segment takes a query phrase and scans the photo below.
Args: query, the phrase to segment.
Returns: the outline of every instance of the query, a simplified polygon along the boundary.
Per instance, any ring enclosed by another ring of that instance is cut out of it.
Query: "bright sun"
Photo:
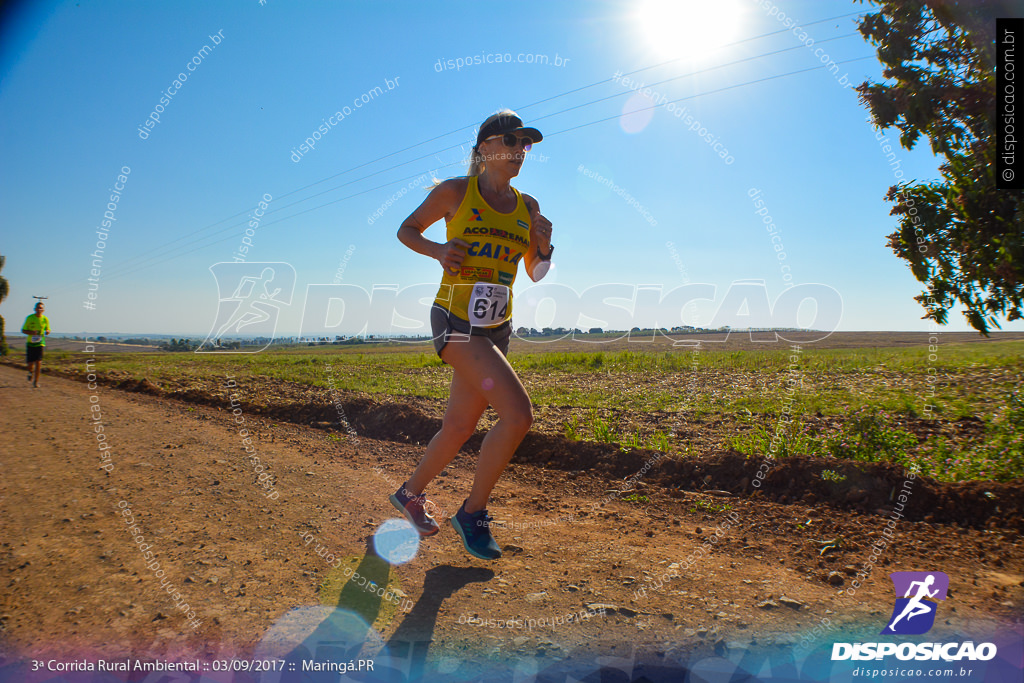
[[[717,48],[736,40],[740,22],[741,10],[736,0],[641,0],[638,4],[638,17],[643,37],[664,58],[687,58],[695,61],[714,54]]]

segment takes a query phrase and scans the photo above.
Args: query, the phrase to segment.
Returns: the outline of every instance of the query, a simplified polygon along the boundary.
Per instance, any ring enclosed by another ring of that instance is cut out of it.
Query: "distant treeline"
[[[65,338],[81,341],[149,346],[155,346],[165,351],[176,352],[231,350],[239,350],[247,346],[265,347],[272,343],[276,346],[303,345],[307,346],[372,344],[386,342],[392,339],[401,339],[405,341],[429,341],[431,337],[424,335],[370,335],[346,337],[340,335],[316,337],[291,337],[276,339],[264,337],[208,341],[204,339],[152,337],[119,337],[109,336],[87,337],[76,336]],[[670,328],[645,328],[635,327],[629,330],[618,330],[593,327],[584,332],[581,328],[545,327],[541,329],[522,327],[516,328],[516,336],[523,338],[539,337],[592,336],[653,335],[659,332],[666,335],[673,333],[700,334],[720,334],[730,332],[772,332],[795,331],[795,328],[754,328],[732,329],[727,326],[713,329],[679,326]]]

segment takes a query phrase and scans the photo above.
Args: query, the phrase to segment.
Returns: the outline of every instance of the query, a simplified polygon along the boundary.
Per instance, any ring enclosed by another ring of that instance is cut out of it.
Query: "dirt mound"
[[[154,396],[160,396],[165,393],[161,388],[153,383],[147,378],[142,378],[141,380],[127,379],[120,381],[114,386],[121,390],[137,393],[143,393]]]
[[[647,483],[656,483],[671,490],[716,491],[741,496],[761,497],[780,503],[826,504],[836,508],[889,515],[899,503],[901,494],[906,496],[900,513],[908,520],[941,523],[975,527],[996,526],[1024,531],[1024,483],[968,482],[944,483],[925,477],[910,477],[904,468],[890,463],[866,463],[848,460],[794,457],[773,461],[732,452],[722,452],[696,458],[667,457],[658,451],[631,449],[624,452],[615,444],[571,441],[559,436],[529,434],[517,452],[515,460],[560,469],[601,472],[614,478],[635,477]],[[823,470],[835,472],[839,481],[822,478]],[[765,472],[761,485],[756,487],[758,472]]]

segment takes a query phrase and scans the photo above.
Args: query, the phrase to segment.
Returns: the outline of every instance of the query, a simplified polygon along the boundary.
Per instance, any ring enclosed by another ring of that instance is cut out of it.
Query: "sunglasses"
[[[486,139],[486,142],[497,138],[501,139],[505,147],[514,148],[521,143],[525,152],[529,152],[531,149],[533,144],[531,139],[526,137],[519,137],[512,133],[504,133],[506,134],[492,136]]]

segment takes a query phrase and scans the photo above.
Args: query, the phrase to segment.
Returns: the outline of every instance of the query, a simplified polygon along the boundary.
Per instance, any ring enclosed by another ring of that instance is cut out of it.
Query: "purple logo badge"
[[[895,572],[890,574],[897,596],[892,614],[887,625],[880,634],[918,635],[925,633],[932,628],[937,610],[936,600],[946,600],[949,583],[948,574],[936,572]]]

